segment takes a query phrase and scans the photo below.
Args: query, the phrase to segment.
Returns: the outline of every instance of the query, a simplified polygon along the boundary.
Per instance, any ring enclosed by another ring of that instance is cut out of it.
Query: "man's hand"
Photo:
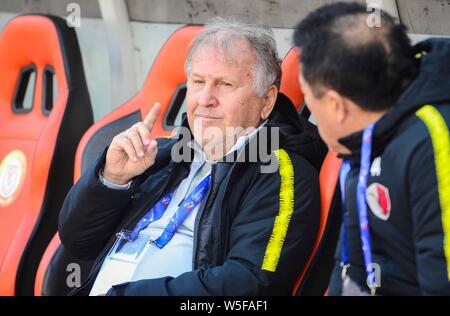
[[[130,128],[114,137],[111,143],[106,156],[106,161],[103,174],[104,178],[116,184],[125,184],[135,177],[141,174],[154,164],[157,151],[157,145],[156,141],[150,138],[150,134],[161,111],[161,104],[155,103],[150,112],[142,122],[137,123]]]

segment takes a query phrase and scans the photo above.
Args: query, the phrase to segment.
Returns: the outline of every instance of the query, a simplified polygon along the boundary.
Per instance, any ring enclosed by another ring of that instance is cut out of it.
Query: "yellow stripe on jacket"
[[[276,271],[281,252],[287,232],[292,214],[294,210],[294,172],[292,163],[290,158],[286,151],[281,149],[274,152],[278,159],[279,165],[279,171],[281,179],[279,198],[279,210],[274,222],[273,230],[266,249],[262,266],[262,270],[274,272]]]
[[[434,153],[435,164],[438,188],[444,237],[444,251],[447,263],[447,276],[450,281],[450,137],[448,128],[443,118],[437,109],[430,105],[426,105],[416,112],[417,116],[424,122],[428,129],[431,137]]]

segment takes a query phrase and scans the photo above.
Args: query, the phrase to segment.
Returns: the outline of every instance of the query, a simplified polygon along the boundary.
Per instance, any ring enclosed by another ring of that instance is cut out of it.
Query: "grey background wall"
[[[291,46],[292,29],[299,20],[312,10],[326,3],[337,2],[332,0],[224,0],[220,1],[206,0],[50,0],[0,0],[0,31],[14,15],[26,13],[47,13],[66,17],[71,13],[66,10],[71,2],[78,4],[81,11],[81,26],[76,28],[82,52],[84,65],[96,121],[134,95],[140,88],[160,48],[173,31],[185,24],[203,24],[215,15],[234,17],[249,23],[264,25],[272,28],[277,42],[280,57],[284,56]],[[450,36],[450,0],[370,0],[380,3],[408,27],[412,38],[416,41],[430,35]],[[129,65],[124,69],[120,69],[121,65]],[[366,0],[357,0],[364,4]],[[116,30],[126,30],[121,33]],[[116,33],[111,33],[114,28]]]

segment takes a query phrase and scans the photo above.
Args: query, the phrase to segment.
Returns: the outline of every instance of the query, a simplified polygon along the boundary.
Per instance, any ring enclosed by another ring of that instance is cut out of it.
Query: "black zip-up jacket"
[[[417,52],[426,52],[420,59],[420,72],[396,103],[376,124],[374,129],[372,163],[368,180],[366,194],[368,207],[369,225],[372,242],[373,261],[380,265],[381,287],[377,289],[377,293],[383,295],[450,295],[450,203],[444,201],[450,197],[450,153],[448,129],[450,125],[450,40],[433,39],[417,44]],[[363,290],[368,291],[360,238],[358,214],[356,203],[356,187],[358,179],[361,138],[362,133],[358,132],[340,141],[352,151],[352,156],[346,157],[356,164],[348,176],[346,183],[347,223],[350,257],[349,275]],[[330,295],[337,295],[341,294],[341,270],[339,266],[340,246],[335,256],[337,260],[330,287]]]
[[[294,107],[286,96],[279,94],[274,110],[265,126],[280,128],[279,169],[274,173],[260,173],[261,162],[218,162],[212,166],[212,183],[204,207],[199,210],[195,221],[193,255],[193,270],[176,277],[164,277],[127,283],[115,286],[109,291],[109,295],[288,295],[311,252],[318,231],[320,202],[318,172],[326,152],[326,148],[318,136],[314,126],[297,115]],[[72,295],[88,295],[104,259],[121,229],[131,229],[150,207],[165,194],[173,190],[189,174],[190,164],[185,162],[175,163],[171,158],[171,147],[181,139],[158,139],[158,153],[155,164],[141,175],[135,178],[131,189],[122,191],[106,188],[97,177],[99,170],[104,166],[106,152],[74,185],[66,198],[60,214],[59,232],[62,243],[67,250],[80,259],[96,259],[90,275],[80,289],[72,291]]]

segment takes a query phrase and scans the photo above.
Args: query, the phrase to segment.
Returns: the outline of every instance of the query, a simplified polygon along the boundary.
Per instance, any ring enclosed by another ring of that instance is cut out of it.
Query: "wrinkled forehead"
[[[192,61],[198,61],[206,56],[213,57],[219,61],[231,64],[254,66],[256,58],[254,50],[247,39],[241,36],[232,35],[225,33],[220,33],[209,37],[200,43],[200,44],[192,54]]]

